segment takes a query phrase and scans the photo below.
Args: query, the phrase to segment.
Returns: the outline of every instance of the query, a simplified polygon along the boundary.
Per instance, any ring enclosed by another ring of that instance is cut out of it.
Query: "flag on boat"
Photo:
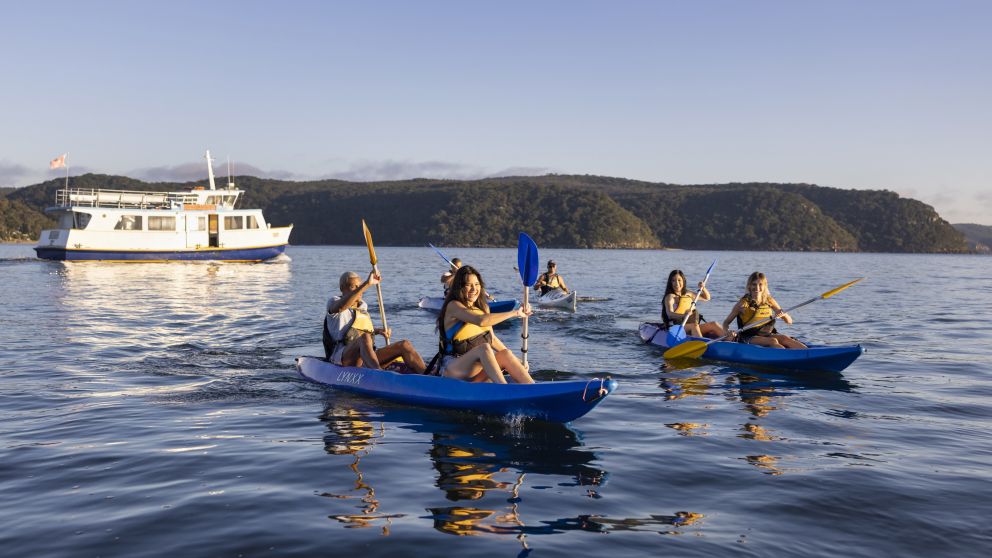
[[[55,158],[50,161],[50,169],[56,169],[65,167],[65,160],[67,156],[67,153],[65,153]]]

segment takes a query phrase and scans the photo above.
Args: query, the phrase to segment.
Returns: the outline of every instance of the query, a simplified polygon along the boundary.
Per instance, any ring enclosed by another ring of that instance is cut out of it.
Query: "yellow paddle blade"
[[[663,354],[664,359],[692,358],[699,358],[706,350],[708,345],[705,341],[692,340],[686,341],[668,349]]]
[[[825,299],[830,297],[861,281],[865,279],[865,277],[863,277],[831,290],[826,292],[822,294],[820,298]]]
[[[372,266],[377,266],[377,258],[374,249],[371,233],[364,219],[362,219],[362,223],[363,231],[366,241],[370,257],[370,262]]]

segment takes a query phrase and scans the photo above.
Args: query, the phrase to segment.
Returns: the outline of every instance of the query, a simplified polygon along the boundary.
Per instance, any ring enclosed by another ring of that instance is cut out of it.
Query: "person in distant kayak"
[[[719,324],[712,322],[706,322],[693,303],[694,293],[686,288],[687,283],[684,273],[677,269],[670,272],[666,286],[662,307],[662,322],[666,329],[676,326],[680,326],[685,320],[685,331],[689,336],[718,338],[724,335],[724,329]],[[711,297],[703,282],[698,283],[699,295],[697,301],[709,301]]]
[[[738,301],[723,323],[723,328],[728,329],[731,321],[736,319],[738,329],[737,340],[746,343],[775,348],[806,349],[806,345],[790,336],[778,333],[774,326],[775,319],[781,319],[788,324],[794,323],[791,316],[783,311],[781,307],[770,293],[766,276],[760,272],[754,272],[749,277],[746,284],[747,293]],[[774,318],[768,323],[759,327],[741,330],[749,325],[757,323],[768,318]]]
[[[373,271],[363,283],[358,273],[346,272],[340,277],[339,286],[341,292],[327,301],[322,337],[325,350],[325,357],[328,361],[345,366],[362,366],[367,368],[382,369],[381,363],[388,363],[398,357],[402,358],[407,367],[417,373],[423,373],[426,368],[423,360],[408,340],[392,343],[378,350],[374,345],[374,335],[390,336],[391,330],[374,327],[366,302],[362,300],[363,293],[370,287],[380,283],[381,277]]]
[[[442,274],[440,281],[444,286],[446,296],[449,289],[455,273],[462,265],[460,258],[453,258],[450,262],[450,266],[449,270]]]
[[[530,308],[520,308],[507,312],[492,314],[485,300],[485,285],[479,271],[467,265],[457,269],[437,320],[437,327],[440,336],[441,358],[439,369],[442,376],[471,381],[491,381],[495,383],[507,383],[502,371],[506,369],[514,383],[534,383],[527,368],[493,333],[492,326],[509,319],[530,316]]]
[[[560,289],[565,293],[569,292],[564,280],[557,272],[557,266],[555,260],[549,260],[547,264],[547,271],[539,276],[537,281],[534,285],[535,290],[540,290],[542,296],[553,290]]]

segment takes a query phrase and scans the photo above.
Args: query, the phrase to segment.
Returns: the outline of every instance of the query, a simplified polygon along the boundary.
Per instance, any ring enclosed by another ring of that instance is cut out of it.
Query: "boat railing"
[[[194,193],[174,192],[154,192],[77,188],[65,188],[57,191],[56,198],[56,204],[63,207],[74,206],[153,209],[164,209],[181,207],[185,204],[195,204],[198,200],[198,195]]]

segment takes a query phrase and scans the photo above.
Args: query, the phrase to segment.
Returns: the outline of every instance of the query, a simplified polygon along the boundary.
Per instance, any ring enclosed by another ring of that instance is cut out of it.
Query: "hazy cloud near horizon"
[[[384,160],[380,161],[365,161],[351,164],[348,170],[328,173],[323,177],[354,181],[386,181],[419,178],[427,178],[469,180],[503,176],[530,176],[547,174],[551,169],[539,167],[511,167],[496,171],[489,171],[481,167],[456,163],[437,161],[414,162],[406,161]]]
[[[138,168],[127,172],[127,176],[149,182],[190,182],[206,179],[205,162],[189,162],[175,165]],[[231,170],[234,175],[253,176],[261,178],[270,178],[284,180],[294,180],[303,178],[292,172],[279,170],[266,171],[252,165],[243,163],[233,164]],[[225,163],[215,167],[215,177],[227,177],[227,168]]]
[[[30,169],[24,165],[13,163],[0,162],[0,187],[14,187],[19,186],[18,182],[31,173]]]
[[[329,179],[369,182],[429,178],[467,180],[506,176],[531,176],[547,174],[552,169],[540,167],[509,167],[494,171],[475,166],[437,161],[417,162],[384,160],[351,163],[346,170],[330,171],[311,174],[298,173],[282,170],[265,170],[251,164],[241,163],[232,166],[232,174],[237,175],[297,181]],[[203,162],[189,162],[175,165],[137,168],[125,173],[129,177],[149,182],[186,182],[203,180],[206,175]],[[219,179],[227,175],[226,165],[215,166],[215,175]]]

